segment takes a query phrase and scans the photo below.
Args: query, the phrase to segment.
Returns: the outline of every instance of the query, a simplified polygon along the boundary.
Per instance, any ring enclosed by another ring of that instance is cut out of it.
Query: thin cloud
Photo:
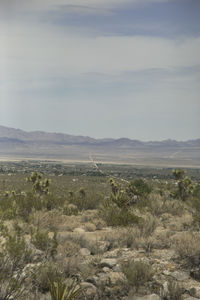
[[[22,23],[18,28],[17,26],[8,28],[1,35],[1,44],[5,46],[0,48],[0,66],[1,70],[6,69],[4,73],[19,78],[31,75],[33,78],[39,76],[47,76],[51,74],[58,76],[88,73],[104,73],[111,74],[116,72],[135,71],[156,68],[161,68],[163,69],[181,67],[188,67],[200,64],[200,37],[188,38],[178,40],[174,40],[163,38],[139,36],[119,37],[114,36],[93,38],[86,36],[73,35],[73,31],[66,35],[64,31],[60,31],[51,26],[42,27],[38,26],[24,27]]]
[[[0,2],[1,13],[3,14],[8,13],[12,13],[25,11],[29,11],[31,12],[36,11],[40,12],[44,11],[47,12],[48,10],[55,11],[56,7],[60,10],[60,7],[67,8],[71,11],[81,13],[97,13],[97,9],[99,9],[98,13],[104,14],[108,12],[107,9],[111,9],[126,5],[128,4],[140,6],[152,3],[159,3],[166,2],[172,0],[75,0],[77,1],[71,0],[45,0],[41,1],[37,0],[32,1],[22,0],[7,0]]]

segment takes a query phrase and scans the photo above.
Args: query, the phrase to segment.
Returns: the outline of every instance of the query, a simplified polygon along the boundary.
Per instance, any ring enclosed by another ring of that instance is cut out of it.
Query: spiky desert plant
[[[81,288],[78,287],[75,281],[74,280],[71,284],[69,283],[65,284],[62,277],[58,277],[55,283],[53,280],[49,279],[49,286],[50,290],[51,300],[75,300],[79,296],[81,292]]]

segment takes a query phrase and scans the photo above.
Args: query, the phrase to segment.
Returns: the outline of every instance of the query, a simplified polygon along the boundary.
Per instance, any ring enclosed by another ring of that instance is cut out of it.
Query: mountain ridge
[[[114,138],[97,139],[86,136],[77,136],[60,133],[55,133],[40,131],[34,131],[28,132],[18,129],[0,126],[0,160],[21,159],[58,160],[63,161],[91,163],[95,162],[129,164],[139,166],[185,167],[191,167],[200,168],[200,139],[184,141],[178,141],[170,139],[159,141],[147,141],[147,142],[126,138],[112,139]]]
[[[179,141],[172,139],[167,139],[160,141],[141,141],[137,139],[132,139],[124,137],[116,139],[112,138],[104,138],[98,139],[87,136],[77,135],[72,135],[64,133],[53,132],[37,131],[26,131],[19,129],[4,126],[0,125],[0,142],[6,142],[10,141],[18,140],[18,142],[29,143],[33,142],[36,143],[44,143],[65,145],[69,144],[70,145],[86,144],[91,145],[100,145],[107,146],[105,145],[122,146],[163,146],[167,147],[172,146],[181,147],[200,146],[200,139],[194,139],[183,141]]]

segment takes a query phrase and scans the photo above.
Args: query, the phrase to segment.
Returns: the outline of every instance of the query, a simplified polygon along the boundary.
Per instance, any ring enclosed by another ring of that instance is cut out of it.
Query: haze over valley
[[[145,142],[126,138],[114,139],[113,138],[99,139],[83,136],[77,136],[59,133],[52,133],[41,131],[27,132],[19,129],[9,128],[4,126],[0,126],[0,159],[46,159],[66,161],[88,162],[93,161],[99,162],[128,164],[146,166],[167,166],[171,167],[175,166],[184,167],[200,167],[200,139],[185,141],[168,140],[160,141],[153,141]]]

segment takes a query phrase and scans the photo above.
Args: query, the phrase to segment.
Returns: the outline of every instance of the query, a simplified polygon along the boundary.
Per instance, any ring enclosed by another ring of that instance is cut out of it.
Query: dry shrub
[[[95,210],[86,210],[82,212],[81,217],[81,222],[85,223],[86,222],[92,222],[95,217],[97,217],[97,211]]]
[[[86,231],[93,232],[96,230],[96,226],[92,223],[90,222],[88,222],[84,224],[84,227]]]
[[[156,228],[158,223],[157,218],[149,213],[144,216],[143,215],[143,219],[138,225],[138,227],[140,231],[140,235],[143,237],[147,237],[151,235],[152,235],[152,234]]]
[[[153,215],[158,216],[162,215],[164,212],[164,203],[165,199],[161,196],[160,195],[155,193],[151,193],[149,196],[149,198],[148,205]]]
[[[180,257],[181,258],[186,258],[191,264],[196,255],[197,256],[198,256],[200,252],[200,234],[199,232],[193,233],[195,232],[186,232],[172,238],[172,239],[175,249]]]
[[[162,299],[167,300],[180,300],[184,298],[182,298],[183,290],[179,284],[175,281],[173,279],[169,279],[167,283],[167,288],[162,290],[161,291],[161,295]]]
[[[30,276],[32,285],[34,290],[37,290],[43,293],[48,292],[49,290],[49,279],[55,280],[59,273],[61,276],[61,273],[56,264],[52,262],[45,262],[45,263],[38,265],[40,266],[35,266],[33,270],[30,270]]]
[[[80,269],[81,260],[79,259],[81,258],[76,255],[75,256],[64,258],[59,258],[61,259],[57,260],[57,264],[60,271],[61,270],[63,275],[67,278],[74,276],[75,276],[79,273]]]
[[[170,236],[174,235],[174,232],[167,230],[162,230],[157,232],[156,231],[154,243],[154,248],[159,249],[167,249],[171,247],[171,243]]]
[[[74,242],[69,240],[70,241],[66,241],[58,246],[57,251],[58,255],[62,257],[70,257],[76,255],[80,249],[80,245]]]
[[[65,251],[67,256],[69,256],[77,253],[80,248],[87,248],[92,254],[96,254],[100,251],[99,246],[98,240],[96,240],[88,238],[81,234],[73,233],[67,233],[67,234],[61,237],[60,238],[60,242],[64,251]],[[74,250],[73,248],[74,246]]]
[[[80,227],[81,221],[81,216],[79,215],[75,216],[63,216],[62,219],[63,217],[63,222],[58,226],[58,230],[62,232],[69,231],[73,231],[75,228]]]
[[[174,218],[173,222],[170,224],[168,225],[173,229],[177,231],[181,231],[188,230],[192,228],[193,218],[193,217],[190,213],[186,213],[180,217],[178,217]]]
[[[41,229],[49,230],[51,231],[55,230],[58,226],[64,222],[66,218],[66,216],[63,216],[60,211],[56,210],[53,210],[49,211],[37,211],[32,214],[30,218],[30,223],[35,226],[40,226]]]
[[[177,200],[167,200],[164,205],[165,212],[168,213],[169,213],[174,216],[181,216],[184,212],[185,208],[185,204],[181,201]]]
[[[96,217],[98,218],[94,218],[93,221],[94,225],[95,223],[96,229],[96,230],[100,230],[104,228],[105,226],[106,228],[106,222],[100,218]]]
[[[76,205],[72,204],[66,204],[63,208],[63,214],[69,216],[74,215],[78,215],[78,209]]]
[[[130,261],[122,264],[122,271],[126,277],[128,282],[129,286],[134,288],[136,292],[137,292],[140,286],[144,286],[146,283],[152,279],[153,273],[152,269],[150,265],[143,261],[136,261],[132,260]]]
[[[151,251],[152,248],[155,243],[153,238],[150,236],[143,235],[143,233],[138,227],[132,228],[134,227],[127,227],[129,228],[125,228],[114,230],[105,236],[105,241],[108,241],[110,246],[109,247],[110,249],[122,247],[125,247],[133,249],[137,249],[142,248],[146,250],[147,252]]]
[[[158,216],[159,216],[165,213],[169,213],[172,215],[176,215],[181,216],[183,213],[185,208],[184,207],[184,203],[178,200],[174,200],[166,199],[165,197],[155,193],[153,193],[149,195],[149,207],[153,215]]]

